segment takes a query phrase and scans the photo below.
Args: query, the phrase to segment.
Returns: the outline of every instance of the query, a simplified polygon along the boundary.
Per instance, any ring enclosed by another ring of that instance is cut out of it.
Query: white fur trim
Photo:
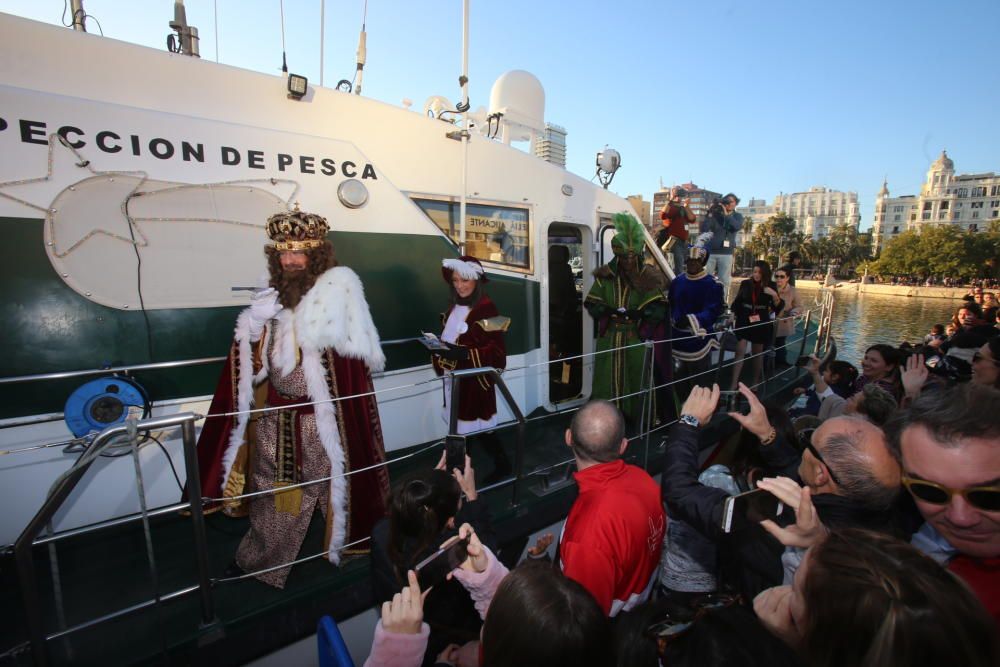
[[[270,362],[285,376],[295,368],[297,352],[301,349],[301,359],[309,397],[315,404],[315,415],[320,441],[331,463],[330,506],[333,516],[328,559],[338,565],[341,557],[339,550],[345,544],[347,523],[347,481],[344,477],[345,461],[336,415],[336,405],[331,402],[325,370],[321,361],[321,350],[332,348],[341,356],[363,360],[372,371],[382,371],[385,360],[360,280],[348,267],[334,267],[323,274],[294,311],[284,310],[264,328],[264,350],[269,349],[267,336],[274,336],[274,360],[264,353],[262,370],[254,377],[252,372],[253,360],[249,328],[249,308],[237,318],[236,335],[240,369],[237,404],[238,416],[223,457],[223,485],[228,478],[239,449],[243,442],[253,397],[252,387],[267,377]]]
[[[442,266],[455,272],[464,279],[469,280],[479,280],[483,274],[483,268],[477,263],[451,258],[442,260]]]
[[[272,361],[282,377],[286,376],[294,370],[297,365],[297,360],[299,345],[296,335],[296,330],[294,313],[283,309],[272,322],[274,326],[274,336],[273,357]]]
[[[315,404],[315,416],[319,438],[331,464],[330,497],[330,509],[333,513],[328,559],[334,564],[340,564],[340,548],[344,545],[346,537],[347,509],[347,480],[342,476],[345,472],[345,460],[336,415],[336,405],[332,402],[327,383],[326,372],[321,362],[320,353],[315,350],[302,350],[302,364],[308,392]]]
[[[334,267],[318,278],[315,284],[304,297],[294,312],[295,331],[300,348],[318,350],[332,347],[340,356],[363,360],[373,373],[384,370],[385,358],[360,279],[354,271],[347,267]]]
[[[237,319],[235,331],[235,337],[238,348],[238,358],[234,360],[238,367],[238,381],[236,410],[240,412],[236,417],[236,424],[232,430],[222,458],[223,470],[221,483],[224,490],[239,450],[243,444],[244,436],[249,419],[248,411],[252,406],[253,394],[252,387],[255,380],[252,369],[253,364],[250,335],[250,312],[249,308],[241,312]]]

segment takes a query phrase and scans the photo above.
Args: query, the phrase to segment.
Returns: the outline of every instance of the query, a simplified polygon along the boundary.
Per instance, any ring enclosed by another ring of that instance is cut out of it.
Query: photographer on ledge
[[[705,268],[709,275],[715,272],[725,291],[724,298],[728,304],[732,272],[733,254],[736,244],[736,236],[743,226],[743,215],[734,211],[740,200],[735,194],[730,193],[712,203],[700,227],[700,233],[712,232],[713,236],[708,248],[710,255]]]
[[[684,272],[687,258],[688,224],[695,222],[696,217],[689,207],[690,194],[682,187],[674,186],[671,191],[670,199],[661,209],[660,215],[663,225],[657,236],[656,241],[664,254],[671,257],[675,273],[679,275]]]

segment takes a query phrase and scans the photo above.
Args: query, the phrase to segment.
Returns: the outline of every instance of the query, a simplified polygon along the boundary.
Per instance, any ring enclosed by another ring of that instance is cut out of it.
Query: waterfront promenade
[[[931,286],[914,286],[879,284],[866,284],[837,281],[834,286],[841,290],[848,290],[866,294],[876,294],[880,295],[961,300],[970,290],[969,286],[955,287]],[[798,279],[795,284],[799,286],[817,289],[823,286],[823,281],[807,280]]]

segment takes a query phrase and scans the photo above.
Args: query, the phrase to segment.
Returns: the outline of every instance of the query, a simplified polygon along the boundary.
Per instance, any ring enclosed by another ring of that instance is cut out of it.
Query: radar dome
[[[503,114],[503,119],[513,131],[512,140],[530,140],[531,130],[541,133],[544,129],[544,114],[545,96],[543,87],[539,80],[529,72],[521,70],[513,70],[505,73],[498,78],[491,89],[489,110],[491,114],[499,112]],[[510,126],[521,126],[520,129]]]

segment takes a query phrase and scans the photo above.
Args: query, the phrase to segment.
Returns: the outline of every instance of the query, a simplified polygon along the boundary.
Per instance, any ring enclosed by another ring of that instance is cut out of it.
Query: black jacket
[[[730,495],[723,490],[698,483],[699,467],[698,429],[678,422],[668,431],[661,488],[669,519],[681,519],[718,546],[719,578],[720,586],[736,590],[749,600],[762,590],[782,583],[783,573],[780,557],[785,547],[758,526],[733,534],[722,533],[721,526],[724,502]],[[787,471],[792,462],[780,459],[786,452],[774,444],[761,448],[761,453],[768,465],[778,470]]]

